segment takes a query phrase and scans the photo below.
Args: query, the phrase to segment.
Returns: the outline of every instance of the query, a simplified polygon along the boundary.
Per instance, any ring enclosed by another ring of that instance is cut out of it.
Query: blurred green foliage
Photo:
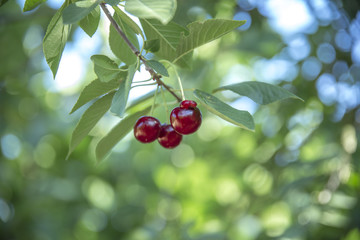
[[[255,111],[256,133],[240,129],[213,116],[200,106],[204,117],[202,126],[196,134],[186,137],[179,147],[169,151],[155,144],[141,144],[135,141],[131,134],[116,146],[112,154],[100,164],[95,164],[94,147],[100,136],[105,133],[108,122],[102,123],[74,152],[69,160],[65,161],[71,133],[80,115],[67,115],[79,93],[68,94],[50,89],[46,65],[43,59],[41,43],[47,24],[55,11],[45,5],[28,14],[21,14],[21,7],[14,1],[9,1],[0,8],[0,114],[1,153],[0,166],[0,239],[34,239],[38,240],[59,239],[130,239],[175,239],[219,240],[224,239],[280,239],[284,240],[321,239],[360,240],[360,157],[358,144],[360,123],[359,96],[360,63],[356,61],[353,51],[335,44],[336,36],[343,31],[350,36],[352,49],[359,40],[350,31],[360,31],[359,4],[355,1],[319,1],[332,5],[328,13],[341,15],[324,23],[313,8],[311,13],[319,24],[317,30],[303,35],[310,50],[304,57],[298,57],[302,50],[301,45],[290,46],[291,38],[278,33],[271,28],[270,18],[261,13],[261,1],[251,8],[253,1],[214,0],[190,1],[179,1],[175,21],[181,24],[210,17],[231,18],[239,12],[250,13],[252,24],[245,32],[235,32],[214,43],[200,48],[194,55],[193,69],[180,71],[186,89],[195,87],[209,92],[234,78],[240,82],[244,77],[276,83],[303,98],[305,102],[289,100],[260,107],[246,100],[232,102],[236,108],[249,104]],[[294,67],[296,73],[286,72],[280,77],[265,67],[271,60],[287,69]],[[334,79],[335,89],[323,86],[323,79]],[[235,100],[234,95],[224,92],[217,95],[230,101]],[[167,117],[161,108],[154,112],[162,121]],[[335,51],[335,59],[329,60],[331,53]],[[311,67],[322,65],[318,72]],[[115,121],[112,116],[108,116],[109,123]],[[326,48],[325,56],[319,45]],[[92,80],[88,75],[84,81]]]

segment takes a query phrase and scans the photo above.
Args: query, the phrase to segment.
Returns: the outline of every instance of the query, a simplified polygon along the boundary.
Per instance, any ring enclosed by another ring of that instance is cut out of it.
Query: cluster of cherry
[[[135,124],[134,129],[134,135],[137,140],[143,143],[149,143],[154,141],[157,139],[160,144],[165,148],[173,148],[179,145],[182,139],[182,135],[185,135],[193,133],[201,126],[202,116],[200,111],[197,107],[197,102],[189,100],[185,100],[180,103],[180,107],[177,107],[173,109],[170,115],[170,124],[161,124],[159,120],[153,117],[149,116],[143,116],[139,118]]]

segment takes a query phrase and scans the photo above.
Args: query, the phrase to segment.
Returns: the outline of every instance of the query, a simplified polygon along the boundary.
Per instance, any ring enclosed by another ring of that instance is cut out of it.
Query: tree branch
[[[153,68],[152,68],[148,65],[146,60],[141,54],[139,51],[130,41],[111,15],[106,6],[105,3],[100,3],[100,5],[105,14],[115,29],[119,34],[121,37],[129,47],[134,54],[141,60],[144,65],[146,70],[151,74],[152,78],[156,81],[158,85],[164,86],[166,90],[170,93],[176,98],[178,102],[181,102],[182,100],[176,93],[172,91],[172,89],[161,80],[162,76],[156,73]]]

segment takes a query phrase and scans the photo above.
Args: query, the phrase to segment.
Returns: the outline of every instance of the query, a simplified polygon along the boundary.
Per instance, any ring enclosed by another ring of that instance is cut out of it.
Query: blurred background
[[[192,21],[210,18],[244,19],[248,22],[237,30],[216,41],[196,50],[192,69],[179,71],[185,88],[198,88],[209,92],[220,85],[256,80],[279,85],[300,96],[305,101],[288,100],[261,107],[245,97],[241,98],[228,92],[215,94],[237,108],[250,111],[254,116],[256,127],[255,133],[240,129],[217,118],[200,105],[203,115],[202,127],[197,133],[184,137],[182,144],[173,150],[164,149],[155,143],[145,145],[135,141],[131,133],[121,141],[104,161],[97,165],[94,154],[94,146],[119,119],[108,114],[82,142],[67,161],[65,160],[72,131],[86,107],[71,115],[69,113],[83,87],[95,78],[90,55],[102,53],[112,56],[107,45],[108,22],[102,18],[98,32],[90,39],[80,28],[74,27],[64,52],[57,77],[53,79],[42,54],[42,41],[49,21],[62,2],[53,0],[28,13],[22,13],[24,0],[6,2],[0,9],[0,158],[0,239],[70,240],[123,239],[134,240],[161,239],[193,239],[204,240],[239,239],[243,240],[268,239],[293,240],[318,239],[360,240],[360,155],[358,143],[360,130],[360,3],[356,0],[179,0],[175,22],[185,25]],[[132,99],[149,89],[138,89],[130,93]],[[162,122],[166,120],[159,109],[155,113]],[[185,92],[188,98],[193,99],[191,92]],[[174,79],[163,79],[171,83]],[[140,73],[138,79],[145,78]]]

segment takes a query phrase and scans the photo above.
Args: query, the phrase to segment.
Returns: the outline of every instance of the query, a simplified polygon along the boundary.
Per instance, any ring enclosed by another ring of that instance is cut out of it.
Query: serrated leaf
[[[160,40],[158,39],[153,39],[151,40],[146,40],[144,44],[144,49],[147,51],[155,53],[155,52],[159,51],[160,47]]]
[[[23,12],[29,11],[35,8],[39,5],[44,2],[46,2],[46,0],[26,0],[24,5]],[[2,1],[0,7],[3,4]]]
[[[115,29],[112,25],[110,25],[109,40],[109,44],[112,51],[120,60],[128,65],[131,65],[135,63],[137,59],[136,55],[135,55],[127,44]],[[139,48],[139,45],[138,40],[135,33],[130,26],[129,26],[120,18],[116,12],[115,12],[113,17],[118,24],[121,29],[132,43],[133,43],[135,47]]]
[[[119,4],[120,0],[105,0],[105,4],[106,3],[112,6],[115,6]]]
[[[147,60],[147,64],[157,72],[157,73],[167,77],[169,77],[168,71],[167,70],[164,65],[159,62],[155,60]]]
[[[173,63],[175,63],[181,59],[182,57],[191,52],[196,48],[200,46],[210,42],[226,34],[244,24],[247,21],[242,21],[219,19],[210,19],[203,22],[195,22],[191,23],[186,27],[190,30],[188,35],[182,34],[179,43],[176,50],[177,56]]]
[[[81,20],[85,17],[98,6],[101,1],[102,0],[84,0],[82,1],[78,1],[69,5],[65,10],[64,8],[63,17],[63,23],[66,24],[71,24],[76,23]]]
[[[120,78],[120,75],[124,72],[120,69],[119,69],[117,64],[112,60],[106,56],[104,55],[93,55],[91,58],[94,64],[94,70],[100,81],[105,82]]]
[[[174,16],[176,11],[177,4],[176,0],[126,0],[125,10],[128,12],[140,18],[155,19],[159,20],[164,25],[170,22]]]
[[[72,134],[72,135],[69,147],[69,151],[67,157],[68,158],[69,156],[84,137],[86,137],[96,124],[101,118],[108,110],[110,107],[112,99],[114,95],[114,93],[109,93],[103,97],[98,100],[86,110],[80,119]]]
[[[117,7],[113,7],[116,13],[124,23],[125,24],[131,28],[133,30],[135,34],[137,34],[141,35],[144,40],[144,38],[143,33],[139,26],[126,14]]]
[[[278,86],[262,82],[248,81],[250,82],[244,82],[220,87],[214,90],[213,92],[225,90],[229,90],[234,92],[240,95],[248,97],[254,101],[259,104],[263,104],[263,105],[271,103],[275,101],[291,98],[298,99],[304,101],[294,94]]]
[[[168,60],[171,62],[177,57],[176,49],[179,43],[181,35],[188,33],[187,29],[173,22],[171,22],[166,25],[161,24],[161,22],[154,20],[144,19],[140,19],[143,28],[147,39],[159,39],[160,47],[159,51],[153,53],[160,58]],[[191,52],[189,54],[178,60],[177,64],[182,67],[189,67],[189,63],[191,58]]]
[[[72,109],[70,113],[71,114],[84,105],[90,101],[111,91],[117,89],[121,81],[121,78],[120,80],[118,79],[107,82],[102,82],[98,79],[95,79],[95,80],[88,84],[82,91],[76,103]]]
[[[45,58],[53,74],[54,78],[55,78],[58,68],[59,64],[64,48],[70,32],[71,25],[64,25],[62,19],[62,13],[64,9],[69,5],[68,1],[65,1],[61,8],[57,11],[51,20],[48,26],[43,42],[43,50]]]
[[[212,95],[197,89],[194,92],[194,94],[207,109],[216,115],[220,117],[229,122],[246,129],[254,131],[255,126],[253,118],[249,112],[235,109]]]
[[[149,112],[151,107],[149,107],[145,109],[128,116],[123,119],[112,129],[110,131],[107,135],[100,140],[96,147],[96,157],[98,161],[102,160],[119,141],[123,138],[132,130],[134,125],[138,118],[145,115]]]
[[[79,25],[91,38],[93,35],[96,31],[98,27],[100,19],[100,8],[99,6],[95,6],[97,7],[93,10],[79,22]]]
[[[110,111],[115,114],[121,117],[123,117],[125,112],[126,104],[127,106],[128,97],[131,86],[132,81],[136,70],[134,65],[130,65],[128,69],[128,72],[126,80],[121,82],[119,88],[115,94],[114,98],[113,99]]]

